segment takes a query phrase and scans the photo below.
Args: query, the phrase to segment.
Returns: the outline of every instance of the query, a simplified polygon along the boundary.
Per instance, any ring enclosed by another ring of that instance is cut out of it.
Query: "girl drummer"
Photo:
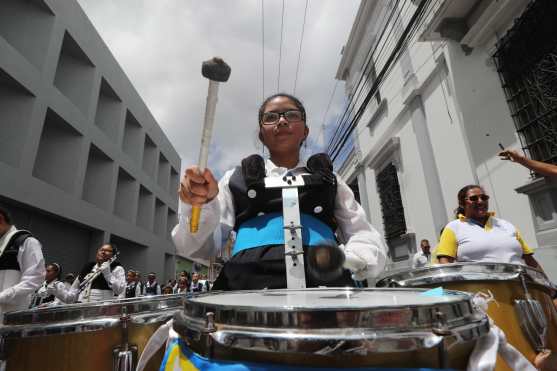
[[[436,250],[439,263],[466,262],[496,262],[501,263],[524,264],[534,267],[539,267],[531,249],[524,241],[518,230],[510,222],[495,217],[493,213],[488,211],[489,197],[479,185],[467,185],[458,192],[458,199],[457,218],[446,225],[441,235],[439,244]]]
[[[286,288],[284,254],[284,242],[270,241],[268,235],[283,235],[282,226],[276,231],[267,229],[278,212],[282,216],[282,200],[280,193],[271,195],[269,190],[247,192],[246,185],[266,177],[282,177],[288,172],[293,175],[316,173],[322,174],[327,183],[316,192],[308,191],[307,195],[300,196],[301,220],[310,220],[324,233],[333,236],[336,229],[343,238],[342,248],[346,257],[344,267],[350,269],[358,281],[378,275],[384,268],[386,257],[386,249],[382,238],[366,219],[363,209],[355,200],[352,191],[343,181],[332,173],[332,165],[326,154],[314,155],[304,164],[300,158],[300,148],[307,139],[309,133],[304,106],[298,99],[290,95],[281,93],[268,97],[260,107],[258,116],[259,138],[270,154],[269,159],[263,160],[259,155],[252,155],[243,160],[241,166],[226,172],[218,184],[209,169],[200,174],[195,166],[187,168],[181,182],[179,193],[182,204],[182,216],[172,235],[178,250],[184,255],[199,259],[207,259],[214,253],[213,240],[219,247],[223,246],[231,231],[235,231],[237,236],[231,259],[226,263],[214,285],[215,290],[241,289]],[[188,224],[191,205],[203,205],[202,216],[199,230],[194,234],[190,234]],[[345,271],[341,277],[331,282],[318,282],[306,277],[306,283],[308,287],[326,284],[330,286],[344,286],[352,283],[349,272]],[[321,203],[309,211],[305,209],[306,199],[317,200]],[[247,230],[247,224],[251,234],[246,240]]]

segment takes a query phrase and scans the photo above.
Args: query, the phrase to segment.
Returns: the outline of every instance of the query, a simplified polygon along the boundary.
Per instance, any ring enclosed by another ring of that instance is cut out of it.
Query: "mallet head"
[[[204,77],[214,81],[221,82],[226,82],[229,78],[231,72],[231,68],[220,57],[214,57],[210,60],[202,62],[202,74]]]

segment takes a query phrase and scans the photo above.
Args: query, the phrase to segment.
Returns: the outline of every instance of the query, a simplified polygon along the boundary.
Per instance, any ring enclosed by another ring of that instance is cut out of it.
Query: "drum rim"
[[[166,295],[145,296],[133,298],[115,299],[90,303],[84,303],[68,304],[50,307],[38,308],[9,312],[4,314],[4,327],[0,327],[0,333],[4,330],[6,326],[27,326],[57,324],[65,322],[71,323],[76,322],[84,323],[88,320],[93,320],[97,318],[119,318],[124,314],[123,310],[125,307],[125,314],[131,317],[132,322],[136,316],[140,318],[144,314],[174,308],[181,308],[186,296],[183,294],[172,294]]]
[[[491,280],[496,281],[507,281],[518,280],[521,272],[525,272],[528,278],[528,282],[540,285],[550,289],[555,289],[556,287],[542,270],[525,265],[517,264],[493,262],[454,262],[456,263],[438,264],[412,269],[413,268],[402,269],[395,272],[391,271],[382,273],[377,279],[376,283],[377,287],[385,287],[393,284],[397,287],[414,287],[418,285],[437,284],[450,282],[479,281]],[[470,277],[460,275],[457,273],[474,273],[476,276]],[[433,273],[443,271],[441,275]]]

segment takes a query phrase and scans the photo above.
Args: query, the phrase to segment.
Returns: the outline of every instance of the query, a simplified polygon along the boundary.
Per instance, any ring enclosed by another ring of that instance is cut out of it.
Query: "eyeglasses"
[[[295,122],[302,121],[304,118],[302,112],[298,110],[290,110],[283,112],[267,112],[263,113],[262,118],[262,123],[265,125],[276,125],[279,121],[281,116],[284,117],[287,122]]]
[[[490,196],[485,194],[481,194],[483,195],[475,195],[465,198],[468,200],[472,202],[476,202],[480,199],[483,201],[488,201],[490,198]]]

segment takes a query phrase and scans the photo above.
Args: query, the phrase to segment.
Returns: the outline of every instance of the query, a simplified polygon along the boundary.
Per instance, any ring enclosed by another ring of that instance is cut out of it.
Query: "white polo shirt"
[[[533,250],[525,243],[517,229],[510,223],[504,220],[496,218],[491,214],[484,227],[475,221],[460,214],[457,219],[450,222],[446,225],[440,238],[440,242],[436,251],[437,256],[445,256],[452,257],[459,262],[496,262],[501,263],[524,264],[523,255],[533,254]]]

